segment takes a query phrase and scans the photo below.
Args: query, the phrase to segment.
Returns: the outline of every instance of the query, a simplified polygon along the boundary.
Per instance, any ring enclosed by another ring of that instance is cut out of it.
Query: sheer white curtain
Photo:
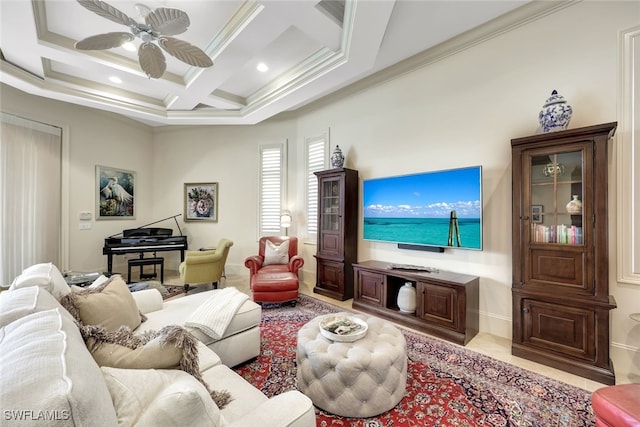
[[[35,263],[50,262],[60,266],[61,227],[61,129],[7,114],[0,113],[0,258],[0,285],[7,286],[22,269]]]

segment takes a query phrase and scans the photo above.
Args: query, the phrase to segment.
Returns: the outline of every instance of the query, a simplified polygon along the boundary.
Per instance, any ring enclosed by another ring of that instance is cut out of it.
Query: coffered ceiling
[[[153,126],[203,124],[254,124],[281,112],[298,108],[400,62],[415,61],[427,52],[446,46],[451,51],[506,30],[553,8],[553,2],[530,2],[526,0],[471,0],[467,1],[387,0],[152,0],[143,3],[151,9],[162,7],[181,9],[189,15],[189,29],[176,37],[201,48],[212,58],[214,65],[209,68],[192,67],[166,54],[167,70],[160,79],[149,79],[140,68],[136,52],[130,52],[120,47],[101,51],[81,51],[74,48],[75,41],[97,34],[128,31],[127,27],[98,16],[72,0],[0,0],[1,26],[0,48],[2,52],[0,81],[29,93],[117,113]],[[134,1],[106,0],[109,4],[134,19],[140,19]],[[268,66],[268,71],[260,72],[255,68],[262,62]],[[109,77],[118,77],[123,83],[111,83]]]

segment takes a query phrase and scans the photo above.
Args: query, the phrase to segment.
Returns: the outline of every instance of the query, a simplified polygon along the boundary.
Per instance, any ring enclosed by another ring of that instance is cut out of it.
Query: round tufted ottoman
[[[404,396],[407,374],[406,341],[400,330],[388,322],[378,318],[361,315],[354,315],[368,322],[368,329],[366,337],[351,343],[333,342],[322,335],[318,329],[322,316],[316,318],[299,329],[297,343],[297,377],[299,390],[310,398],[316,406],[326,411],[340,416],[364,418],[377,415],[393,408]]]

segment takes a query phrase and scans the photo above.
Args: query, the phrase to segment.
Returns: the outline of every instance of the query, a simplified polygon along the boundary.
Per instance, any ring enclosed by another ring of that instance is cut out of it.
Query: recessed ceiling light
[[[113,76],[109,77],[109,79],[110,81],[117,84],[121,84],[122,82],[122,81],[119,77]]]
[[[268,67],[264,62],[263,64],[262,62],[257,65],[257,70],[261,72],[265,72],[268,71]]]
[[[127,42],[122,45],[122,46],[125,50],[132,51],[136,51],[136,45],[130,42]]]

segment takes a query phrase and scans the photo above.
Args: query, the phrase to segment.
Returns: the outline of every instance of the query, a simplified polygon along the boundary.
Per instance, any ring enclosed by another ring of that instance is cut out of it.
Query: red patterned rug
[[[595,422],[591,406],[591,393],[474,352],[462,347],[400,328],[407,339],[408,370],[407,389],[401,402],[393,409],[376,417],[364,419],[339,417],[316,409],[317,426],[381,427],[428,426],[593,426]],[[237,372],[269,397],[296,388],[296,336],[299,329],[315,316],[345,310],[304,295],[300,295],[297,306],[263,306],[261,354],[258,358],[236,368]]]
[[[166,284],[162,286],[166,289],[167,292],[163,294],[163,299],[166,300],[173,297],[180,295],[184,295],[184,285],[166,285]]]

